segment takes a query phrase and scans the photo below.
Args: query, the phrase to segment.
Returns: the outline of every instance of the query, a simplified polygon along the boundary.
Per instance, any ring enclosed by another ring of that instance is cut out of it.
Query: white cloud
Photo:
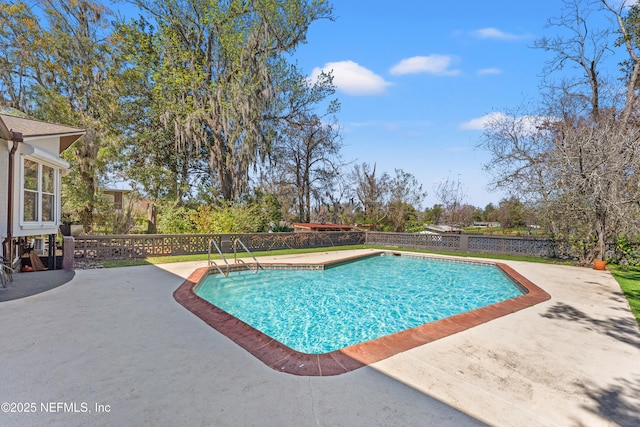
[[[494,112],[478,118],[475,118],[461,124],[460,127],[466,130],[484,130],[487,126],[487,125],[496,121],[505,119],[508,117],[502,113]]]
[[[483,39],[509,40],[516,40],[530,37],[527,35],[519,35],[508,33],[493,27],[488,27],[473,31],[472,34],[477,37]]]
[[[457,61],[456,57],[449,55],[435,55],[423,56],[417,56],[401,60],[400,62],[391,68],[390,73],[394,75],[414,74],[423,73],[438,75],[458,75],[461,70],[449,69],[452,64]]]
[[[339,90],[351,95],[372,95],[384,93],[387,86],[393,84],[386,81],[379,75],[353,61],[348,60],[346,61],[330,62],[325,64],[322,68],[318,67],[314,68],[311,75],[311,79],[315,80],[322,71],[327,72],[331,72],[334,78],[333,82]]]
[[[493,68],[489,68],[479,69],[477,72],[478,75],[490,75],[501,74],[502,72],[502,70],[498,68],[492,67]]]
[[[512,117],[500,112],[493,112],[478,118],[472,119],[459,125],[461,129],[470,130],[484,130],[493,124],[502,123],[508,123],[515,129],[513,130],[523,134],[532,134],[540,130],[541,125],[557,119],[549,117],[529,115],[525,115],[517,117]]]

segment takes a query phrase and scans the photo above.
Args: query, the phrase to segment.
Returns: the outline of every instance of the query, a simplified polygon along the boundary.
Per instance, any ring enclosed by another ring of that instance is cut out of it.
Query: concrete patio
[[[203,266],[205,262],[76,271],[57,287],[31,296],[0,303],[0,401],[15,404],[1,407],[0,426],[56,425],[65,426],[85,425],[354,426],[384,425],[427,426],[495,425],[500,426],[640,426],[640,330],[611,274],[583,268],[505,261],[552,296],[551,300],[336,377],[301,377],[273,371],[174,301],[171,294],[195,268]],[[343,258],[354,251],[285,256],[289,262]],[[5,412],[6,408],[24,411],[26,403],[32,413]],[[29,280],[30,273],[24,273],[16,281]],[[65,272],[46,272],[54,276]]]

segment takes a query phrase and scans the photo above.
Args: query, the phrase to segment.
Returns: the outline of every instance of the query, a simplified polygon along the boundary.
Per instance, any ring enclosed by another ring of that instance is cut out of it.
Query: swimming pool
[[[228,278],[218,274],[209,276],[195,289],[197,295],[276,340],[299,352],[313,354],[326,353],[411,328],[440,319],[519,296],[524,293],[495,265],[456,263],[444,260],[394,256],[374,256],[322,270],[267,270],[254,274],[249,271],[230,273]]]
[[[173,293],[174,299],[197,317],[271,368],[278,371],[296,375],[315,376],[326,376],[343,374],[394,355],[482,324],[500,317],[510,315],[551,298],[547,293],[519,273],[512,267],[503,263],[481,261],[486,265],[494,266],[516,284],[523,294],[506,300],[420,325],[326,353],[313,354],[297,351],[266,334],[217,306],[203,299],[196,293],[209,277],[220,277],[214,267],[198,267]],[[355,259],[379,254],[383,252],[368,249],[330,253],[323,252],[293,256],[264,257],[259,263],[267,270],[332,270],[339,265],[351,262]],[[401,257],[431,258],[425,255],[403,252]],[[454,262],[468,263],[467,258],[443,257]],[[231,271],[246,270],[245,265],[231,265]],[[268,272],[261,270],[256,277]],[[387,255],[399,253],[384,251]]]

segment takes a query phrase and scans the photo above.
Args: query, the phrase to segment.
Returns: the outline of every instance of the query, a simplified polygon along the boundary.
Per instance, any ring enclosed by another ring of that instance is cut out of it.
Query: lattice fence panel
[[[549,240],[490,236],[474,236],[399,233],[364,232],[349,232],[272,233],[220,234],[166,235],[78,236],[75,240],[75,259],[91,260],[142,258],[153,256],[159,256],[193,254],[204,254],[208,252],[209,243],[213,238],[225,253],[232,253],[234,239],[240,239],[252,251],[262,251],[297,248],[313,248],[361,244],[365,243],[382,246],[445,251],[466,251],[480,253],[497,253],[543,257],[576,258],[576,250],[571,244]],[[238,253],[243,252],[241,246],[237,245]],[[613,252],[612,246],[608,252]]]
[[[74,239],[76,259],[113,259],[144,258],[150,256],[163,256],[207,253],[210,240],[214,239],[220,245],[220,235],[128,235],[106,236],[80,236]]]
[[[554,242],[550,240],[501,237],[499,236],[469,236],[468,249],[472,252],[504,253],[518,255],[525,255],[541,257],[551,257],[554,253]]]
[[[316,232],[314,233],[267,233],[233,234],[163,235],[127,235],[105,236],[80,236],[75,239],[75,258],[89,260],[144,258],[150,256],[163,256],[207,253],[209,249],[209,243],[213,238],[220,248],[227,253],[233,252],[233,242],[238,238],[252,251],[263,251],[292,248],[309,248],[345,245],[363,244],[365,240],[365,232]],[[236,250],[243,252],[242,247],[238,244]]]
[[[366,243],[376,245],[395,247],[400,247],[422,249],[458,250],[460,246],[460,235],[454,235],[421,234],[403,233],[394,233],[368,232],[367,235]]]
[[[541,257],[553,257],[572,258],[575,254],[570,245],[550,240],[521,238],[497,236],[451,235],[395,233],[367,232],[367,244],[430,250],[461,251],[479,253],[497,253],[519,255],[525,255]]]

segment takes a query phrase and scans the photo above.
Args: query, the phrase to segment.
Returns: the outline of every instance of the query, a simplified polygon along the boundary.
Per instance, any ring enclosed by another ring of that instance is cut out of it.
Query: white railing
[[[214,239],[210,239],[209,243],[208,256],[208,266],[215,266],[218,270],[224,277],[228,277],[229,271],[229,265],[220,248]],[[212,254],[211,247],[214,246],[218,253],[226,264],[226,272],[223,272],[216,262],[211,257]]]
[[[261,268],[258,261],[255,257],[249,250],[243,242],[239,239],[235,239],[234,242],[234,262],[236,263],[239,261],[243,264],[249,269],[251,270],[251,269],[247,263],[243,260],[242,259],[238,260],[237,257],[237,252],[236,247],[239,242],[241,246],[251,257],[254,260],[256,268],[255,269],[254,274],[257,273],[260,268]]]

